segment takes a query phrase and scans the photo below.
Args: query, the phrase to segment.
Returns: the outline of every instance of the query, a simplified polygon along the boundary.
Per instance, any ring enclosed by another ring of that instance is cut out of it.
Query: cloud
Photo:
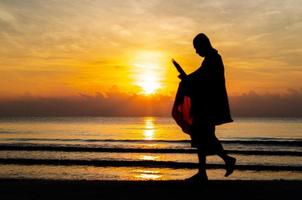
[[[82,95],[66,97],[36,97],[28,95],[22,97],[11,99],[4,99],[0,100],[0,116],[67,116],[152,116],[164,116],[170,114],[171,104],[171,97],[167,96],[148,96],[131,94],[115,91],[108,94],[103,94],[99,93],[93,96],[89,95]]]
[[[125,93],[115,90],[106,94],[99,93],[93,96],[91,95],[83,95],[64,97],[37,97],[28,95],[12,99],[4,99],[0,100],[0,117],[17,116],[170,116],[174,96],[166,96],[162,95],[152,96],[148,96]],[[285,94],[266,94],[260,95],[254,92],[251,92],[237,96],[230,97],[230,100],[232,115],[236,117],[302,117],[302,89],[296,90],[291,89]]]
[[[235,116],[258,117],[302,117],[302,89],[289,89],[286,94],[266,94],[260,95],[254,92],[251,92],[237,96],[231,97],[230,99],[232,111]]]

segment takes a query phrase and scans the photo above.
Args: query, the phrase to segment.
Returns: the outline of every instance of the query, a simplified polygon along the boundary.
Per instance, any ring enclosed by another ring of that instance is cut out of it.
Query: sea
[[[195,148],[191,148],[189,136],[181,131],[172,118],[166,117],[23,117],[12,117],[8,118],[0,118],[0,179],[7,179],[90,180],[129,180],[134,181],[155,180],[183,180],[197,173],[197,166],[198,160]],[[233,174],[224,178],[225,170],[223,161],[216,155],[207,157],[208,176],[210,180],[302,180],[302,118],[235,118],[233,123],[217,126],[216,135],[221,141],[226,151],[237,159],[236,168]]]

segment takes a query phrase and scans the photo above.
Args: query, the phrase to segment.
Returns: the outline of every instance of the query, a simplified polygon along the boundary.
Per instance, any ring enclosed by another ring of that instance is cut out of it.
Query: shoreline
[[[184,199],[209,197],[214,198],[241,199],[287,199],[290,197],[302,196],[302,180],[231,180],[227,181],[223,180],[211,180],[206,183],[202,183],[183,181],[114,181],[84,180],[57,180],[35,179],[0,179],[0,198],[4,200],[9,199],[97,199],[157,199],[159,198]]]

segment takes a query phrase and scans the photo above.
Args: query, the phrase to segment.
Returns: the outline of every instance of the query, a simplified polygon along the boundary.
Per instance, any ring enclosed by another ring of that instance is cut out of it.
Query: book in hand
[[[185,78],[187,75],[180,65],[173,59],[172,58],[172,62],[176,68],[179,73],[180,73],[178,77],[181,79]]]

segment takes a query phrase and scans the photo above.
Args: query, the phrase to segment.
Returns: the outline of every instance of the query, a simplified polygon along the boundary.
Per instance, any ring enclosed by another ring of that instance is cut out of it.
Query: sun
[[[153,94],[160,88],[160,84],[156,79],[155,77],[152,77],[152,75],[147,76],[147,75],[143,78],[142,79],[140,83],[138,83],[141,88],[142,88],[143,92],[145,95],[149,95]]]
[[[141,92],[145,95],[150,95],[154,94],[160,89],[162,85],[161,84],[164,74],[164,69],[162,61],[163,59],[163,54],[162,52],[150,51],[141,51],[136,53],[132,62],[133,70],[135,85],[139,86],[140,87],[142,91]]]

